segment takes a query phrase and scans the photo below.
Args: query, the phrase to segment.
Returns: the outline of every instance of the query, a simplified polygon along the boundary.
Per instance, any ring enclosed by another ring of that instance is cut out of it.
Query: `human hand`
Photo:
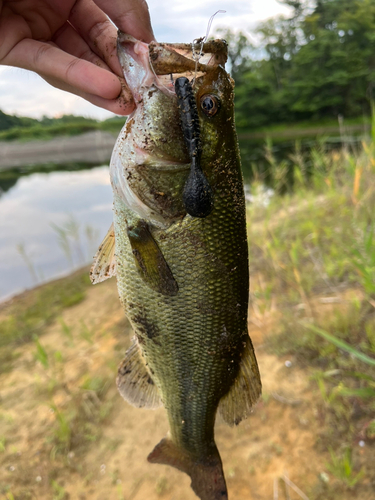
[[[106,15],[123,31],[145,42],[150,42],[154,37],[151,26],[147,4],[144,0],[0,0],[0,64],[18,67],[34,71],[55,87],[80,96],[92,103],[115,113],[123,115],[129,114],[134,108],[133,98],[123,78],[116,51],[117,30]]]

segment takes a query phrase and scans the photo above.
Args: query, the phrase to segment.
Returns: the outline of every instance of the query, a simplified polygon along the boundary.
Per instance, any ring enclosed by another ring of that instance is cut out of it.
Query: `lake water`
[[[37,284],[68,273],[90,262],[112,221],[112,191],[109,178],[109,170],[107,166],[99,166],[88,170],[70,171],[56,171],[48,173],[35,173],[10,180],[0,180],[0,301]]]

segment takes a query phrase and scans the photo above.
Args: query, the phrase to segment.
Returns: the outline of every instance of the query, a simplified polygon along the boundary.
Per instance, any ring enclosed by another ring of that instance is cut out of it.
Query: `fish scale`
[[[237,233],[244,232],[244,218],[235,215],[228,207],[229,193],[220,199],[224,201],[222,210],[219,199],[213,213],[208,218],[201,220],[189,217],[169,229],[166,238],[160,239],[161,234],[165,237],[165,232],[155,228],[153,235],[180,286],[178,297],[164,297],[150,289],[146,289],[139,277],[123,223],[124,219],[130,220],[133,215],[124,207],[118,209],[116,201],[115,232],[117,244],[128,258],[122,262],[117,278],[121,297],[129,297],[139,306],[126,311],[136,333],[141,336],[135,319],[141,314],[151,318],[163,334],[160,347],[154,340],[145,339],[144,350],[149,366],[155,373],[155,381],[160,389],[164,405],[170,410],[170,421],[172,436],[177,442],[186,446],[183,429],[189,421],[189,443],[194,454],[199,455],[212,444],[213,430],[208,436],[199,398],[203,396],[205,406],[211,390],[216,396],[208,401],[213,406],[208,410],[215,410],[218,403],[225,373],[222,363],[217,363],[216,358],[208,353],[205,344],[216,346],[222,335],[222,325],[231,324],[234,330],[246,331],[246,314],[237,319],[235,314],[237,303],[231,303],[229,307],[224,307],[229,296],[236,297],[236,289],[231,293],[227,283],[228,279],[218,281],[217,276],[225,269],[229,270],[232,288],[248,285],[247,242],[233,237]],[[191,243],[188,238],[184,238],[182,244],[177,246],[170,243],[179,238],[178,233],[192,231],[205,243],[198,246]],[[238,279],[234,281],[231,266],[235,253],[245,256],[239,264],[236,272]],[[196,396],[191,410],[189,387],[193,381]],[[203,302],[206,308],[213,310],[216,314],[203,314],[196,306]],[[194,264],[194,268],[187,268],[185,262],[190,259]],[[193,374],[199,372],[199,380],[195,380],[190,370],[194,366]],[[167,352],[166,356],[160,357],[160,351]],[[181,387],[176,386],[175,380],[180,380]],[[212,416],[207,425],[212,427]],[[223,238],[226,243],[225,247],[220,243]],[[218,211],[222,217],[215,217]]]

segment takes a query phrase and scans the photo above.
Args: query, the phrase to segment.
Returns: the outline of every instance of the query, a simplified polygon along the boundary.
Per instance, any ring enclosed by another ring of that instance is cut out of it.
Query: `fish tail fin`
[[[161,440],[160,442],[148,456],[149,463],[158,463],[172,466],[191,476],[191,487],[198,497],[202,500],[228,500],[227,490],[220,457],[219,452],[214,444],[212,454],[203,460],[195,460],[187,453],[176,446],[171,439],[167,437]]]

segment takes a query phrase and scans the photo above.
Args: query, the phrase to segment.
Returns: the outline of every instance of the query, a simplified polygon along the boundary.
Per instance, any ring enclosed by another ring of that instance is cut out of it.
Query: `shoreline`
[[[13,294],[0,298],[0,312],[15,302],[24,300],[30,295],[36,292],[45,287],[54,283],[62,282],[67,279],[86,274],[89,278],[89,272],[91,267],[91,263],[82,267],[78,268],[74,270],[68,270],[66,273],[64,272],[57,275],[56,276],[39,283],[32,287],[24,289]]]
[[[10,169],[18,167],[47,164],[51,163],[58,164],[77,162],[92,164],[99,164],[108,163],[117,137],[111,133],[98,130],[96,131],[74,136],[61,136],[48,140],[21,142],[0,142],[0,172]]]

